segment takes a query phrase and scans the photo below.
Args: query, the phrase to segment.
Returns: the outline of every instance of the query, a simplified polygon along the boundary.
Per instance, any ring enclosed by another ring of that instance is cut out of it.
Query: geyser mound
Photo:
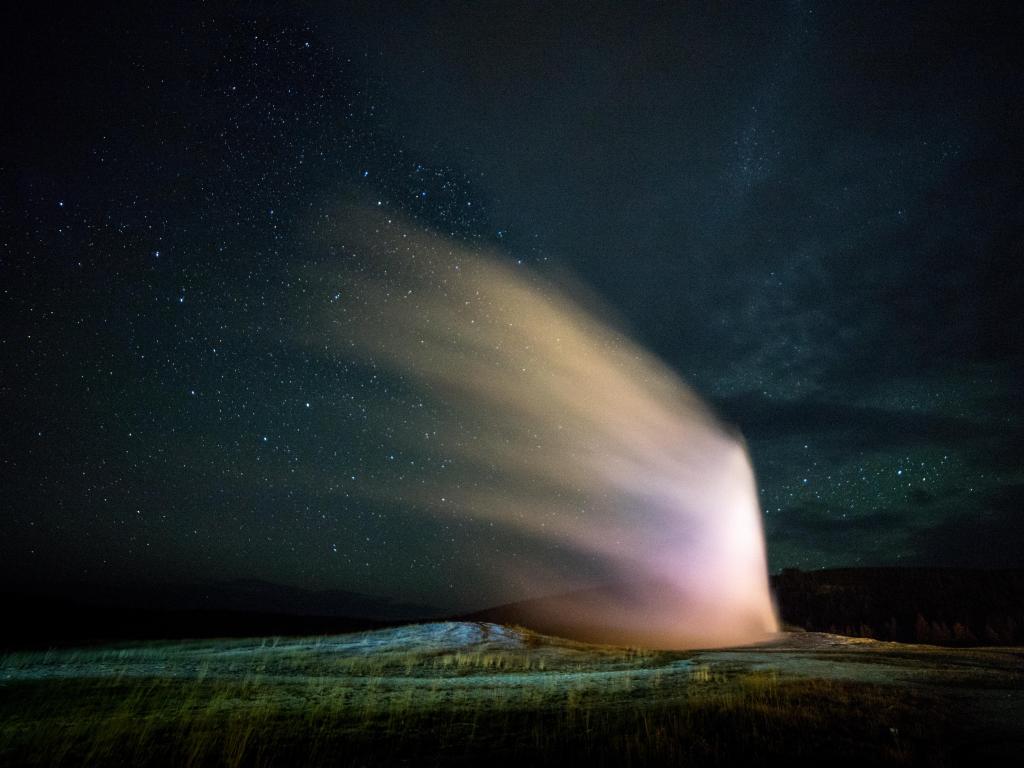
[[[374,212],[346,210],[323,236],[335,257],[310,269],[300,282],[312,327],[305,341],[343,366],[358,362],[394,379],[395,387],[426,402],[421,422],[379,406],[391,439],[423,457],[424,473],[398,472],[359,483],[358,492],[372,500],[419,511],[450,523],[452,530],[486,527],[495,544],[487,558],[464,557],[464,567],[454,578],[476,580],[482,591],[475,607],[520,601],[521,618],[581,639],[671,648],[720,646],[761,640],[778,629],[768,583],[762,524],[754,477],[746,447],[670,369],[566,291],[544,282],[524,268]]]

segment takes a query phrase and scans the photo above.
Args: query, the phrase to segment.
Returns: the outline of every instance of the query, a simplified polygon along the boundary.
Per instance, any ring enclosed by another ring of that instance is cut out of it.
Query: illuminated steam
[[[493,530],[494,546],[485,560],[468,558],[463,578],[496,585],[504,602],[533,599],[519,607],[520,614],[540,627],[591,640],[673,648],[735,644],[761,639],[778,628],[768,586],[762,526],[752,467],[742,438],[722,426],[704,404],[665,365],[589,311],[566,290],[544,284],[524,268],[383,216],[346,210],[323,237],[337,256],[307,273],[302,287],[311,304],[308,343],[340,362],[357,361],[391,377],[407,398],[423,398],[431,418],[413,424],[383,403],[377,416],[406,448],[433,458],[439,470],[360,483],[360,493],[391,505],[416,509],[448,522]]]

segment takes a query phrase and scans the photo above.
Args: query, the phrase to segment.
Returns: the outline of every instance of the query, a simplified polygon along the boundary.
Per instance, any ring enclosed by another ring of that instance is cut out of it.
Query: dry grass
[[[500,682],[487,706],[471,706],[440,683],[426,697],[413,689],[377,699],[373,693],[384,681],[369,681],[361,697],[323,683],[299,687],[263,683],[257,678],[237,682],[156,680],[68,681],[13,686],[3,691],[3,757],[5,763],[71,764],[228,765],[315,764],[368,765],[415,758],[418,763],[471,761],[474,755],[489,754],[494,759],[532,754],[531,762],[556,762],[568,754],[588,757],[590,762],[624,764],[745,761],[763,764],[777,757],[809,757],[826,750],[842,757],[844,748],[874,762],[902,765],[927,756],[942,759],[927,746],[934,743],[940,721],[919,717],[922,701],[893,696],[890,691],[818,681],[781,683],[774,675],[756,673],[685,696],[674,690],[653,697],[647,692],[630,702],[631,686],[626,681],[605,692],[577,686],[503,697]]]
[[[429,647],[342,652],[325,639],[284,644],[243,642],[175,644],[57,654],[9,656],[0,661],[0,672],[13,679],[0,686],[0,765],[294,765],[477,764],[484,754],[490,763],[551,764],[572,760],[614,765],[816,762],[828,754],[830,763],[951,765],[956,738],[949,713],[937,698],[902,688],[826,680],[782,679],[774,672],[691,664],[684,655],[582,646],[557,641],[496,648],[487,641],[461,649]],[[40,670],[41,679],[25,679],[29,670]]]

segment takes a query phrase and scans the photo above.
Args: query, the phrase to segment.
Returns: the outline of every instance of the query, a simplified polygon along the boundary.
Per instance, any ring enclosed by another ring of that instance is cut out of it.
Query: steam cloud
[[[759,641],[778,629],[768,584],[764,540],[753,471],[743,439],[723,426],[691,390],[660,361],[605,323],[577,297],[494,254],[483,253],[376,212],[346,210],[322,237],[337,256],[306,273],[302,292],[311,299],[309,343],[339,362],[357,360],[393,377],[398,387],[431,403],[431,423],[414,427],[396,414],[380,413],[392,434],[407,439],[407,449],[447,457],[449,469],[410,477],[401,475],[359,485],[363,494],[394,505],[405,505],[444,520],[491,527],[502,555],[467,565],[464,579],[486,570],[507,601],[520,601],[517,616],[542,628],[583,639],[667,648],[708,647]]]

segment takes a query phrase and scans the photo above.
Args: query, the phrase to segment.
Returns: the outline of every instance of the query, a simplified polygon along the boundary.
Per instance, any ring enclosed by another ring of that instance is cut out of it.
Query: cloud
[[[846,448],[869,448],[880,450],[912,445],[954,443],[991,436],[991,426],[965,418],[905,410],[900,411],[812,399],[782,400],[749,394],[715,399],[716,404],[724,415],[742,425],[745,433],[753,440],[812,435],[842,436]]]
[[[794,548],[808,552],[816,552],[837,562],[852,562],[855,556],[863,556],[872,550],[867,544],[881,535],[887,542],[898,541],[911,527],[908,516],[890,510],[858,513],[849,508],[812,501],[784,508],[779,512],[769,516],[766,523],[768,534],[780,548]],[[884,561],[887,557],[878,557],[879,562]],[[875,548],[876,556],[882,554]]]
[[[993,489],[980,499],[972,501],[977,510],[956,512],[940,522],[922,529],[913,536],[916,561],[923,565],[946,565],[968,567],[1022,567],[1024,558],[1024,484],[1010,484]]]

